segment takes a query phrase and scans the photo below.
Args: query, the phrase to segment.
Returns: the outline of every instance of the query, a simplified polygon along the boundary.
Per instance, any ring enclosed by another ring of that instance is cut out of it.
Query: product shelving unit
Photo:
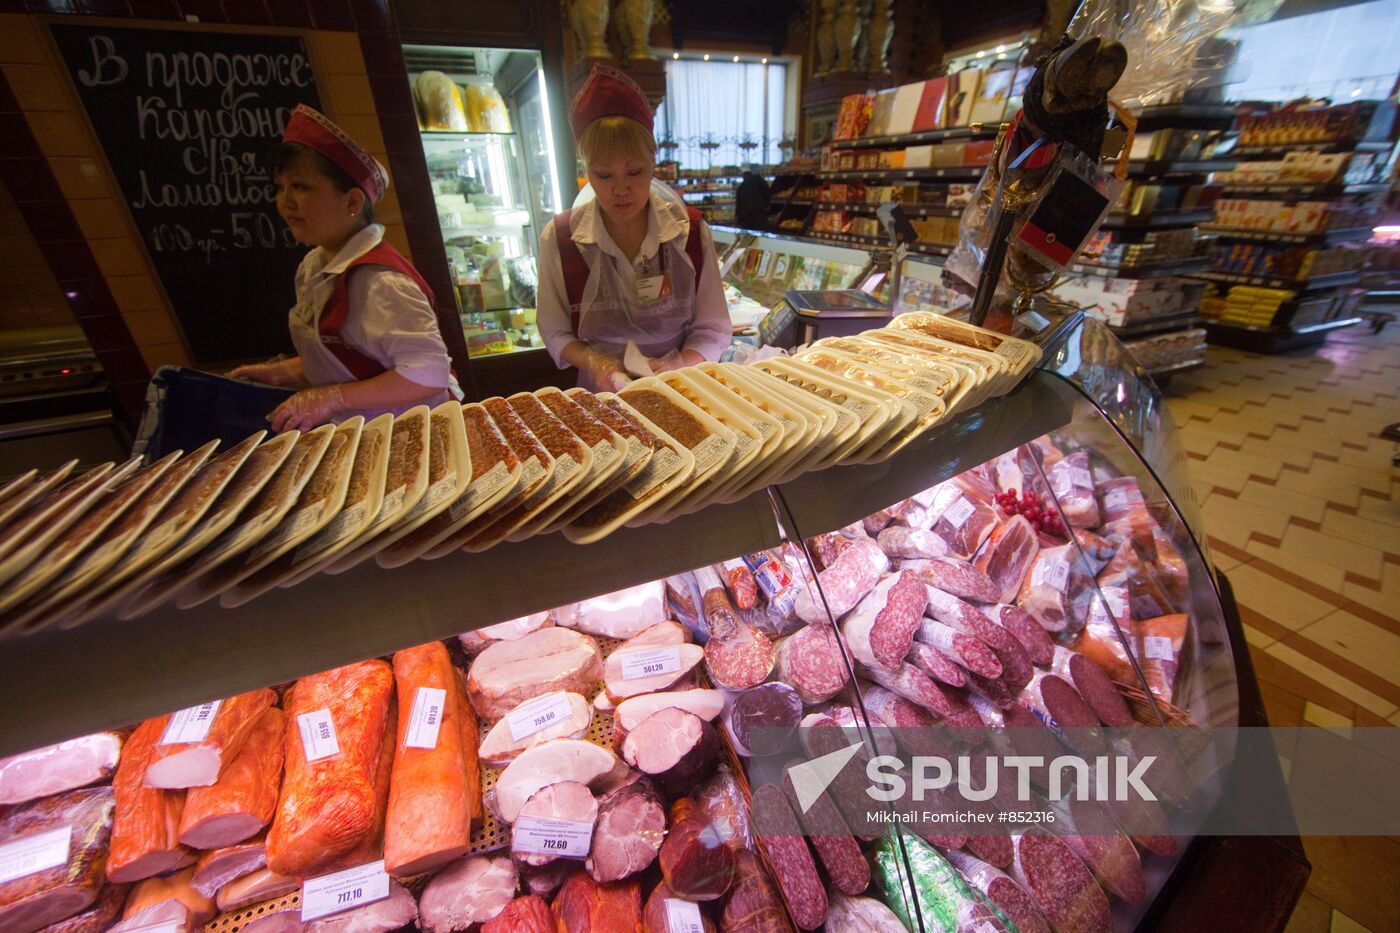
[[[714,224],[732,223],[734,219],[736,191],[742,174],[684,173],[670,185],[686,200],[687,205],[699,209],[707,223]]]

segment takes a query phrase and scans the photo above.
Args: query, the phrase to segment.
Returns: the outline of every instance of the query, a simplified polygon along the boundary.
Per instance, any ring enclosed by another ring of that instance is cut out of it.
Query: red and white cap
[[[347,174],[365,193],[372,203],[378,202],[388,188],[388,176],[386,168],[322,113],[304,104],[298,104],[288,122],[283,134],[283,142],[305,145],[328,159]]]
[[[644,92],[636,82],[620,70],[604,64],[595,64],[589,76],[572,101],[569,113],[569,120],[575,143],[589,124],[602,117],[621,116],[634,120],[644,126],[651,133],[653,129],[653,115],[651,106]]]

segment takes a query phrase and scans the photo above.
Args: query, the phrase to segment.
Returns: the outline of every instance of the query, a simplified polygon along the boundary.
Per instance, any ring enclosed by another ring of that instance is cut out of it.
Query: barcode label
[[[1070,569],[1069,564],[1062,556],[1057,555],[1049,559],[1038,561],[1033,576],[1033,585],[1048,585],[1060,593],[1066,593]]]
[[[256,562],[281,547],[305,535],[319,520],[324,509],[324,503],[318,503],[300,510],[284,520],[273,532],[261,541],[253,550],[248,558],[248,563]]]
[[[711,436],[691,450],[695,463],[695,470],[697,474],[702,473],[714,467],[724,459],[729,450],[729,446],[724,438],[719,436]]]
[[[390,892],[389,879],[382,860],[304,881],[301,896],[301,919],[303,923],[373,903],[388,897]]]
[[[620,450],[609,440],[604,440],[595,445],[592,449],[593,455],[593,460],[595,467],[609,467],[621,454]]]
[[[439,688],[419,687],[415,694],[405,735],[404,746],[408,748],[436,749],[438,741],[439,733],[445,709],[446,691]]]
[[[1165,636],[1147,636],[1142,639],[1143,647],[1143,654],[1150,659],[1166,661],[1173,661],[1175,657],[1172,638]]]
[[[173,713],[158,745],[164,745],[200,742],[206,738],[221,705],[222,700],[215,700],[207,703],[180,710]]]
[[[449,511],[454,523],[475,509],[479,503],[487,501],[497,494],[504,486],[510,482],[511,472],[506,463],[503,461],[498,463],[479,478],[470,484],[466,492],[454,502]]]
[[[455,471],[450,471],[427,489],[424,495],[411,511],[400,522],[405,523],[415,520],[438,506],[446,499],[456,493],[456,476]]]
[[[305,759],[309,763],[339,754],[338,740],[331,714],[328,708],[298,715],[298,725],[305,755]]]
[[[366,506],[363,501],[344,510],[307,542],[299,546],[296,551],[295,560],[301,562],[327,549],[358,530],[363,523]]]
[[[367,536],[376,533],[397,519],[407,494],[407,486],[401,486],[392,492],[385,495],[380,509],[373,523],[368,531]]]
[[[684,459],[672,448],[663,446],[658,449],[641,473],[626,485],[626,492],[634,499],[641,498],[650,490],[674,476],[684,465]]]

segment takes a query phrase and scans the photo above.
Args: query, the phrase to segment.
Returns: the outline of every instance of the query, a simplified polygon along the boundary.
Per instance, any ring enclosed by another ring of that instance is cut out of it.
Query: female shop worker
[[[383,238],[385,228],[372,222],[372,205],[384,195],[388,180],[385,168],[324,115],[300,104],[289,119],[282,141],[271,153],[269,168],[277,189],[277,209],[297,241],[312,248],[300,264],[295,277],[296,303],[288,317],[296,358],[238,367],[229,376],[299,390],[268,415],[274,430],[305,429],[360,413],[399,412],[421,403],[435,404],[460,395],[433,309],[432,291],[407,259]]]
[[[581,386],[592,389],[614,388],[613,376],[624,373],[621,358],[628,342],[635,342],[655,372],[717,359],[729,343],[732,330],[710,233],[697,211],[687,208],[653,179],[656,155],[651,108],[640,88],[626,75],[605,66],[596,66],[570,107],[570,123],[595,199],[556,216],[541,234],[537,322],[544,343],[559,367],[578,366]]]

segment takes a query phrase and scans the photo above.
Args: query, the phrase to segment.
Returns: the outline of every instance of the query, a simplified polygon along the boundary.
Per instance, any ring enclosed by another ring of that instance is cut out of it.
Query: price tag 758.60
[[[557,691],[524,703],[505,717],[513,740],[518,742],[538,732],[568,719],[571,712],[568,696],[565,692]]]

